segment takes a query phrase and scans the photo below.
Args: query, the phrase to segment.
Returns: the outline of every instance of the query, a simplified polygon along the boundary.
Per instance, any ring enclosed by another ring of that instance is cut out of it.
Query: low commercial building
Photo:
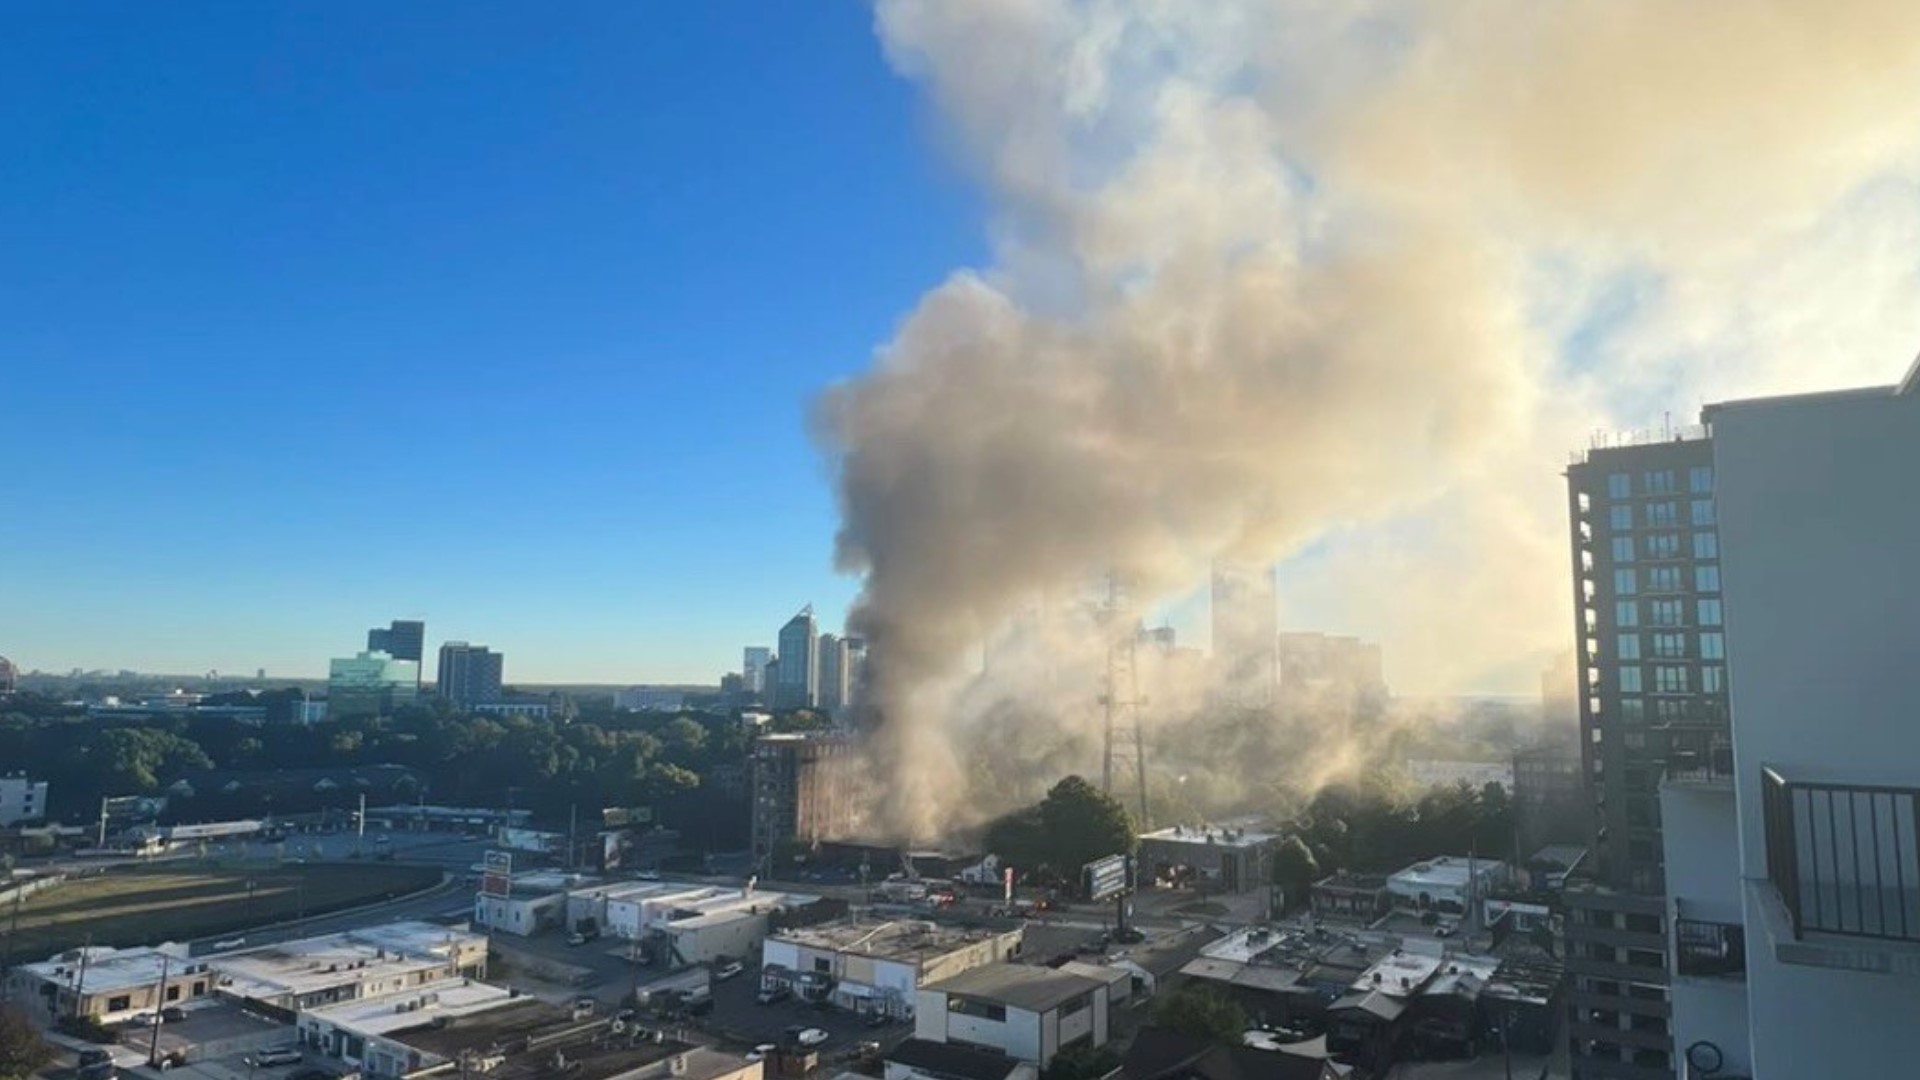
[[[1394,907],[1406,909],[1465,915],[1474,901],[1509,883],[1510,874],[1505,862],[1462,856],[1439,856],[1412,864],[1387,878],[1387,887]]]
[[[1211,890],[1229,893],[1251,892],[1268,888],[1272,881],[1272,858],[1280,840],[1279,834],[1226,825],[1176,826],[1142,834],[1139,838],[1138,862],[1141,879],[1192,880]]]
[[[902,1017],[912,1015],[920,988],[983,965],[1009,960],[1020,954],[1023,930],[960,929],[919,921],[869,923],[849,921],[783,931],[767,939],[763,946],[763,984],[790,987],[803,998],[863,1012]]]
[[[523,999],[513,990],[465,979],[440,981],[421,988],[300,1010],[296,1023],[297,1041],[306,1052],[356,1067],[368,1077],[401,1077],[442,1063],[403,1042],[396,1034],[506,1005]]]
[[[46,1020],[72,1016],[89,1017],[109,1024],[138,1014],[209,997],[216,977],[206,962],[190,958],[184,945],[116,949],[99,946],[66,951],[43,963],[18,964],[8,976],[8,997],[16,1003],[38,1002],[29,1012]]]
[[[509,879],[509,890],[505,896],[478,891],[474,899],[473,925],[520,936],[530,936],[550,929],[563,928],[566,924],[570,894],[589,880],[580,875],[554,871],[536,871],[514,875]]]
[[[883,1080],[1038,1080],[1040,1070],[1034,1065],[995,1051],[976,1048],[958,1043],[942,1043],[915,1037],[904,1040],[887,1055],[884,1065]]]
[[[427,804],[399,804],[370,807],[365,817],[370,828],[422,832],[489,833],[502,827],[523,827],[532,817],[531,810],[442,806]]]
[[[1108,1042],[1109,994],[1107,982],[1054,968],[994,962],[921,987],[916,994],[915,1038],[991,1050],[1044,1069],[1061,1050],[1077,1047],[1100,1047]]]
[[[774,916],[819,904],[818,896],[760,890],[653,882],[635,882],[574,890],[567,900],[567,927],[578,930],[595,930],[623,940],[642,942],[676,966],[711,962],[721,958],[747,958],[758,952],[771,932]]]
[[[1385,876],[1347,873],[1343,871],[1313,883],[1310,895],[1312,911],[1316,917],[1371,922],[1387,912],[1392,904]]]
[[[367,1067],[367,1075],[382,1078],[483,1076],[490,1080],[680,1080],[761,1080],[762,1063],[671,1037],[664,1032],[604,1016],[586,1016],[522,996],[510,1003],[460,1014],[417,1017],[411,1025],[387,1029],[380,1034],[380,1061],[392,1063]],[[375,1071],[399,1066],[403,1060],[405,1071]]]
[[[291,1014],[333,1003],[386,995],[483,972],[488,944],[482,935],[421,922],[397,922],[341,933],[226,953],[207,958],[218,977],[216,988],[220,995],[258,1007]]]

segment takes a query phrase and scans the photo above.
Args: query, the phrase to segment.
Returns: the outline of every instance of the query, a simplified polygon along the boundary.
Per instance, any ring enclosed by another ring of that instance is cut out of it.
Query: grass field
[[[438,870],[368,862],[364,864],[317,864],[239,869],[151,867],[117,869],[99,875],[75,879],[30,896],[20,905],[17,939],[9,942],[14,961],[39,960],[86,942],[116,946],[151,944],[231,933],[254,926],[351,907],[426,888],[441,880]],[[0,912],[0,938],[13,923],[12,905]]]

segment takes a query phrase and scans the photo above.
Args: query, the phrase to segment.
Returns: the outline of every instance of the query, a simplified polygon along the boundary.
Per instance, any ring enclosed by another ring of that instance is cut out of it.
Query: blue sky
[[[918,295],[956,267],[985,260],[981,205],[933,138],[925,105],[883,65],[865,6],[849,0],[574,5],[315,3],[202,5],[190,19],[156,4],[13,5],[0,52],[0,455],[0,651],[25,666],[318,674],[390,617],[425,617],[430,648],[451,637],[503,648],[510,680],[712,680],[808,600],[834,625],[857,584],[831,572],[832,489],[806,433],[806,404],[819,387],[862,369]]]

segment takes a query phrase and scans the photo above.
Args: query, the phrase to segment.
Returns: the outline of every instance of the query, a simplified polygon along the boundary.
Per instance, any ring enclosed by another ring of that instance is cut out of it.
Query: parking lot
[[[829,1040],[818,1048],[824,1060],[837,1060],[852,1052],[861,1041],[873,1041],[888,1049],[911,1034],[911,1023],[895,1022],[879,1028],[869,1027],[863,1017],[844,1010],[822,1008],[795,998],[763,1005],[754,1000],[759,987],[758,970],[750,967],[744,974],[713,984],[713,1012],[699,1019],[702,1026],[715,1035],[741,1047],[782,1042],[788,1027],[817,1028],[828,1032]]]

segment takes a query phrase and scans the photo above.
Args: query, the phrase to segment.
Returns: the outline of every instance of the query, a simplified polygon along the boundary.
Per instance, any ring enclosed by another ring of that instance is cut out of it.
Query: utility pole
[[[98,821],[97,848],[104,848],[108,821],[109,798],[102,796],[100,812]]]
[[[364,837],[366,821],[366,796],[363,791],[358,797],[357,829],[356,836],[356,854],[364,851]]]
[[[149,1066],[158,1067],[159,1063],[158,1046],[158,1038],[162,1024],[161,1012],[164,1007],[165,993],[171,955],[163,952],[160,978],[154,994],[148,1061]]]

